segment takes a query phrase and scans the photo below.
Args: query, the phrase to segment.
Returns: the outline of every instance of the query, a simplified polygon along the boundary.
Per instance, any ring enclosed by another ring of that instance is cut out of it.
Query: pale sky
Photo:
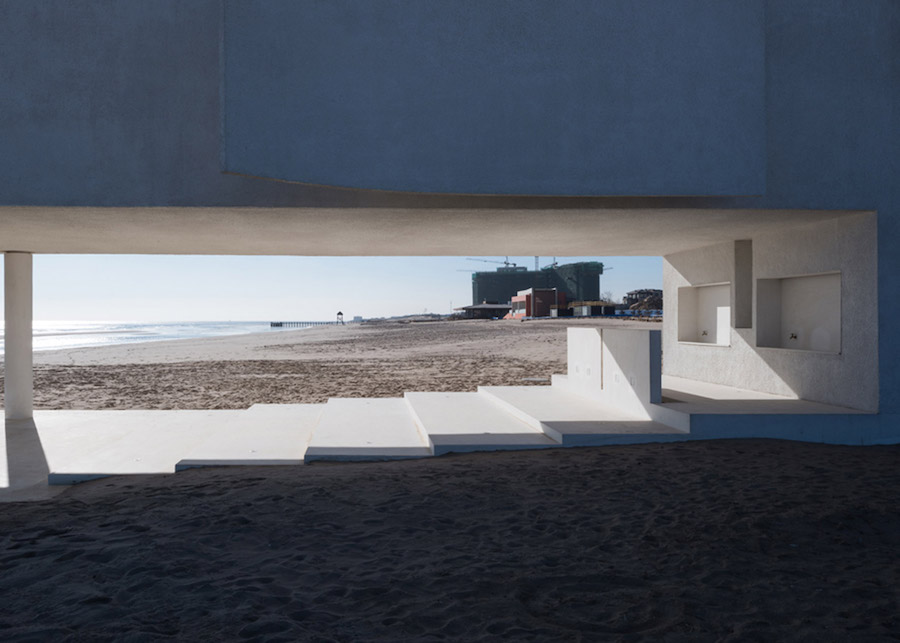
[[[124,255],[34,255],[34,319],[41,321],[66,320],[95,321],[215,321],[332,320],[339,309],[350,320],[353,316],[380,317],[427,312],[449,313],[451,308],[471,304],[471,272],[495,269],[499,264],[468,260],[464,257],[287,257]],[[627,290],[662,287],[662,262],[660,257],[556,257],[560,264],[578,261],[603,261],[608,271],[600,279],[600,292],[610,290],[618,300]],[[534,256],[508,258],[522,267],[534,268]],[[540,257],[541,267],[550,264],[552,257]],[[484,259],[503,261],[503,256]]]

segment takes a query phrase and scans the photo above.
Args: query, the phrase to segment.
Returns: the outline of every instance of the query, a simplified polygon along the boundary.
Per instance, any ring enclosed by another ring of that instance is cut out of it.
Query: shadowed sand
[[[753,440],[474,454],[388,463],[190,470],[174,475],[111,478],[79,485],[46,502],[4,504],[0,513],[0,640],[32,640],[493,641],[887,640],[900,631],[900,515],[897,511],[900,447],[850,447]],[[36,378],[38,405],[47,408],[243,408],[257,402],[316,402],[335,395],[398,395],[405,390],[470,390],[479,384],[519,384],[565,370],[565,324],[473,322],[457,324],[392,324],[40,353]]]
[[[84,484],[49,502],[2,506],[0,636],[5,640],[284,640],[362,641],[437,640],[640,640],[888,640],[900,630],[898,591],[900,584],[900,517],[897,512],[899,447],[844,447],[755,440],[476,454],[417,461],[285,468],[192,470],[165,477],[114,478]]]

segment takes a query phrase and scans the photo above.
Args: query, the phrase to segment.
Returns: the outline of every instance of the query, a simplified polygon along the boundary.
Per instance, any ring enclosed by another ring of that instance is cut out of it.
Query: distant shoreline
[[[129,346],[142,343],[225,337],[255,333],[263,334],[281,332],[286,329],[272,328],[269,322],[149,322],[145,323],[129,322],[49,322],[36,327],[33,332],[33,350],[38,353],[62,350],[77,350],[124,345]],[[3,353],[2,335],[0,335],[0,360]]]

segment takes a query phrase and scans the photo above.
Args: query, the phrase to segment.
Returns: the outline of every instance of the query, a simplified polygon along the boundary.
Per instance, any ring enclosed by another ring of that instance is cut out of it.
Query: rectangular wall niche
[[[834,353],[841,353],[841,276],[839,272],[806,276],[757,280],[757,346]]]
[[[685,342],[711,344],[725,346],[730,345],[731,308],[731,283],[709,285],[690,287],[682,287],[678,289],[678,341]]]

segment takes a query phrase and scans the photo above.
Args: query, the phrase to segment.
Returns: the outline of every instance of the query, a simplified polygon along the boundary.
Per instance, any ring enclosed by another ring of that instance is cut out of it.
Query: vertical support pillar
[[[6,252],[5,257],[5,316],[4,345],[5,378],[4,385],[5,397],[4,402],[6,419],[29,419],[33,417],[33,375],[32,330],[33,303],[32,298],[32,254],[23,252]]]

